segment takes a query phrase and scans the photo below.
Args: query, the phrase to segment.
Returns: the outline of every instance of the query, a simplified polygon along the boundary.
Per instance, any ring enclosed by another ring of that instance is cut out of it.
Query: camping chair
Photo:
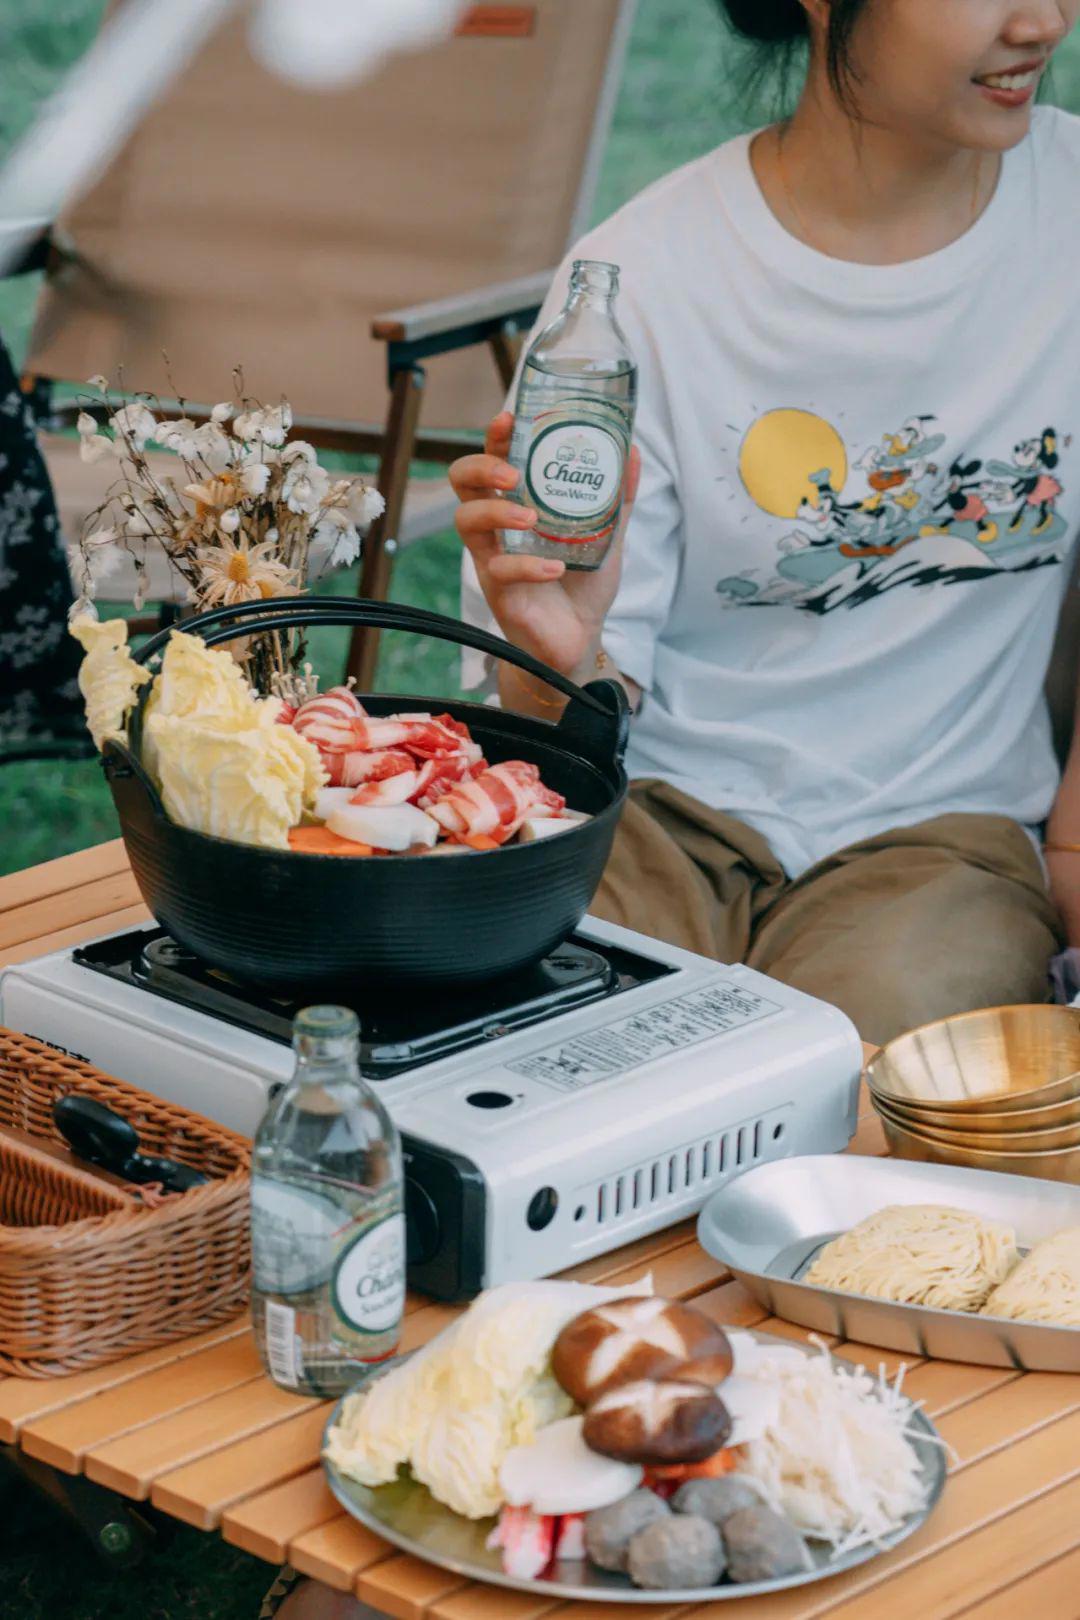
[[[230,393],[232,368],[239,363],[249,395],[292,401],[298,432],[322,448],[377,455],[386,511],[365,540],[359,592],[384,599],[396,549],[447,526],[456,504],[446,478],[409,479],[412,460],[451,462],[500,406],[513,371],[519,334],[529,328],[565,249],[588,225],[635,0],[534,0],[534,4],[467,6],[456,38],[432,49],[394,59],[371,81],[333,93],[313,94],[270,77],[249,57],[240,20],[229,23],[153,110],[98,183],[57,226],[26,365],[66,533],[72,540],[105,491],[101,465],[83,468],[73,439],[59,434],[79,409],[53,400],[53,384],[103,373],[125,389],[210,404]],[[347,667],[365,690],[373,684],[377,640],[370,630],[354,638]],[[176,601],[176,586],[167,577],[150,580],[152,600]]]

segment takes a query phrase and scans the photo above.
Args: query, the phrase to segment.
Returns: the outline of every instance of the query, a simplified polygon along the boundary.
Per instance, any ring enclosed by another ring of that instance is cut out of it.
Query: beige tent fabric
[[[267,398],[287,394],[299,415],[367,423],[382,422],[386,406],[385,349],[367,335],[374,314],[554,267],[581,226],[594,175],[589,151],[609,105],[609,60],[622,44],[628,8],[618,0],[542,0],[513,10],[533,14],[533,31],[521,37],[480,29],[422,53],[395,59],[374,79],[326,95],[302,91],[267,75],[250,59],[240,21],[224,28],[143,124],[100,182],[62,223],[87,265],[64,268],[42,298],[27,369],[64,380],[123,371],[124,386],[207,403],[230,395],[232,366],[242,364],[248,392]],[[498,406],[500,393],[488,354],[433,359],[424,427],[476,427]]]

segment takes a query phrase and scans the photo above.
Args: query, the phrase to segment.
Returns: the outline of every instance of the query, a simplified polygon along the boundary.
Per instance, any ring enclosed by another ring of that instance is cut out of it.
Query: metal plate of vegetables
[[[422,1350],[377,1369],[335,1405],[327,1426],[323,1461],[330,1487],[345,1511],[398,1548],[469,1579],[550,1597],[644,1604],[750,1597],[831,1578],[894,1548],[924,1524],[944,1488],[947,1454],[931,1422],[894,1382],[833,1357],[824,1349],[753,1332],[724,1332],[691,1305],[561,1283],[527,1283],[493,1290]]]

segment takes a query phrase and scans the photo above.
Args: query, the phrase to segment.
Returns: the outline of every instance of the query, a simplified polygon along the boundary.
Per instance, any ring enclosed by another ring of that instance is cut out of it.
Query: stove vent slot
[[[719,1135],[703,1138],[642,1164],[633,1165],[580,1191],[575,1200],[575,1221],[579,1229],[592,1230],[643,1215],[670,1203],[697,1203],[715,1185],[728,1176],[785,1150],[779,1146],[784,1133],[781,1117],[787,1109],[781,1109],[770,1115],[739,1125]]]

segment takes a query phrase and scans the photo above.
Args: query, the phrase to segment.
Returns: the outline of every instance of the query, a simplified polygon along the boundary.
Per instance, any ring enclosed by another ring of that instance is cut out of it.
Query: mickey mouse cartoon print
[[[962,462],[958,459],[951,465],[944,495],[936,510],[944,513],[935,524],[923,530],[923,534],[946,533],[955,524],[967,522],[976,524],[976,538],[982,544],[991,544],[998,536],[998,525],[991,516],[987,498],[993,489],[977,477],[983,467],[980,459]]]
[[[1063,492],[1063,485],[1053,474],[1059,463],[1057,432],[1053,427],[1047,427],[1040,437],[1022,441],[1014,447],[1012,464],[991,462],[988,470],[994,475],[1010,481],[1013,498],[1020,502],[1008,527],[1010,533],[1016,533],[1034,513],[1034,521],[1028,529],[1032,538],[1037,538],[1047,531],[1052,521],[1057,500]]]
[[[795,407],[782,407],[756,418],[741,440],[739,469],[744,490],[761,512],[774,519],[795,519],[797,525],[770,538],[763,528],[763,564],[720,579],[715,589],[728,607],[788,606],[819,614],[855,607],[897,588],[957,587],[1007,572],[1027,571],[1060,564],[1068,538],[1068,523],[1058,509],[1065,487],[1060,453],[1072,443],[1051,427],[1014,445],[1011,461],[989,460],[965,450],[939,457],[948,437],[935,415],[917,414],[855,455],[830,421]]]

